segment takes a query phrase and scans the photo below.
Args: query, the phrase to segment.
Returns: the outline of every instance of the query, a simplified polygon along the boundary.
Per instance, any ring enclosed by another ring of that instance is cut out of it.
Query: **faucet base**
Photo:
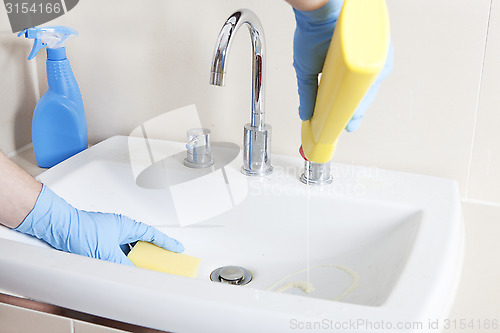
[[[269,175],[272,173],[273,169],[272,167],[264,171],[254,171],[245,169],[242,165],[241,169],[241,173],[247,176],[251,176],[264,177]]]
[[[243,145],[244,149],[242,173],[249,176],[264,176],[269,175],[272,171],[270,152],[271,130],[271,126],[265,123],[262,128],[251,126],[251,124],[246,124],[244,127],[244,141]]]
[[[331,161],[324,163],[316,163],[306,160],[304,166],[304,173],[301,175],[300,180],[301,182],[308,185],[326,185],[332,183],[333,178],[330,173],[330,169]]]

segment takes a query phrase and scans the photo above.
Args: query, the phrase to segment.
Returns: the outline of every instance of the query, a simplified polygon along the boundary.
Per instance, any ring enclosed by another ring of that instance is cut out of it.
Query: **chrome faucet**
[[[265,89],[264,74],[265,70],[264,37],[262,26],[257,16],[251,11],[246,9],[242,9],[231,15],[227,20],[219,33],[213,57],[210,80],[210,84],[218,86],[224,86],[226,59],[230,46],[234,36],[242,24],[247,24],[251,35],[253,59],[252,62],[252,100],[251,123],[245,125],[244,130],[243,165],[241,170],[243,174],[254,176],[265,176],[272,172],[270,153],[271,125],[265,124],[264,115],[264,93]]]

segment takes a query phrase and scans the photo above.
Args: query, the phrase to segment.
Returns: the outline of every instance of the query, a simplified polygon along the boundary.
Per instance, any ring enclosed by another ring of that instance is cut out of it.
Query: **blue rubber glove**
[[[42,239],[56,249],[86,256],[133,266],[132,262],[127,258],[120,246],[140,240],[153,243],[158,246],[174,252],[181,252],[185,249],[182,244],[176,240],[167,236],[154,228],[121,215],[85,211],[74,208],[63,199],[58,196],[44,185],[33,209],[19,226],[15,230]]]
[[[318,76],[322,70],[326,57],[335,26],[343,4],[343,0],[330,0],[325,6],[313,11],[302,11],[294,9],[295,16],[297,25],[294,37],[294,67],[296,71],[299,97],[300,97],[299,115],[302,121],[308,120],[312,117],[314,109],[318,87]],[[393,49],[391,42],[386,64],[376,81],[367,93],[345,129],[350,132],[358,128],[366,110],[373,100],[379,88],[381,82],[392,72],[393,62]]]

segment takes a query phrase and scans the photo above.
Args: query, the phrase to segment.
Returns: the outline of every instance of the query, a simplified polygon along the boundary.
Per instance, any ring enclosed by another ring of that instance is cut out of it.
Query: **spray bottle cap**
[[[52,27],[35,27],[24,30],[19,32],[18,37],[23,36],[28,39],[34,39],[34,43],[31,52],[28,57],[28,61],[34,58],[42,48],[46,47],[49,49],[56,49],[64,47],[65,42],[73,35],[78,35],[77,31],[71,28],[63,26],[54,26]]]

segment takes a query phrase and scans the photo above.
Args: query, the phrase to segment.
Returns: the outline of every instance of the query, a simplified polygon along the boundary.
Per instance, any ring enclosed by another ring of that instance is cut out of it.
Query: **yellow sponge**
[[[129,253],[128,257],[136,267],[144,268],[157,271],[188,277],[196,278],[201,260],[198,258],[183,254],[169,251],[147,242],[138,241]]]

